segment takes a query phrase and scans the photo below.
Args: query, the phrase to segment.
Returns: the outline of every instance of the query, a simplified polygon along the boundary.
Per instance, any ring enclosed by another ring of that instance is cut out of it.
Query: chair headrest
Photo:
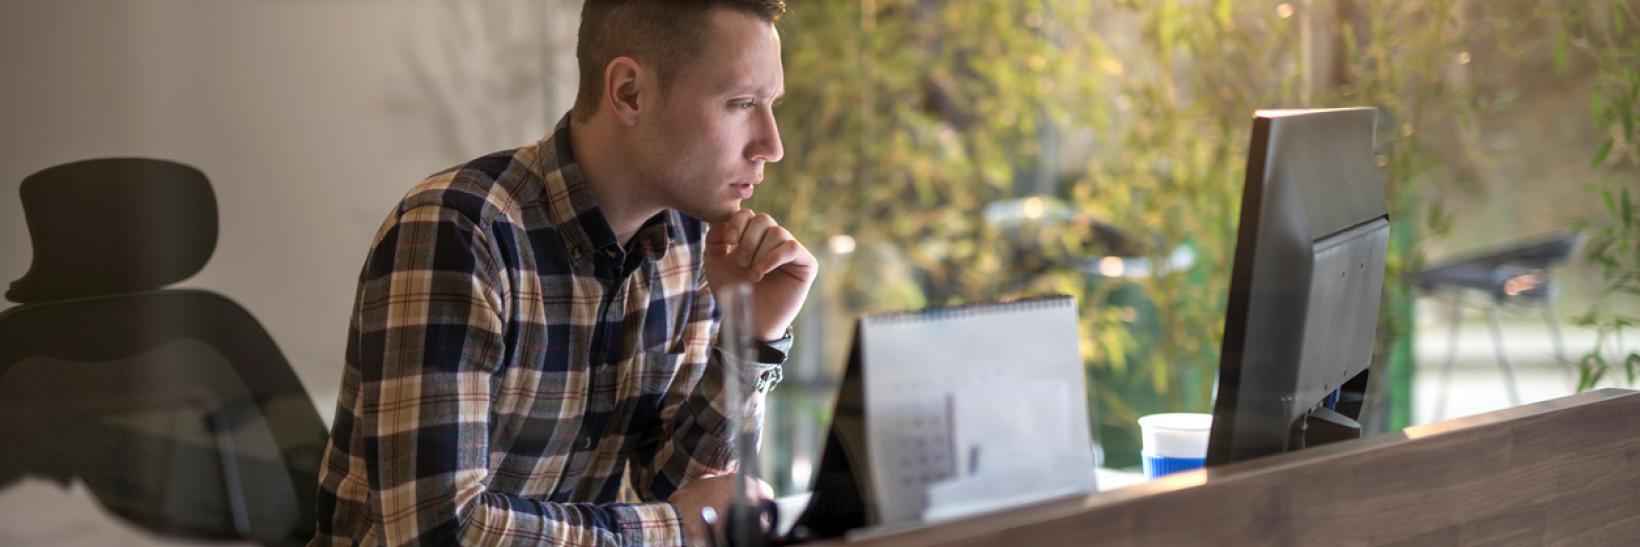
[[[141,158],[111,158],[80,161],[48,168],[23,179],[20,192],[34,255],[29,271],[11,284],[5,298],[20,304],[153,290],[186,279],[201,270],[214,251],[218,230],[216,201],[207,177],[196,168],[171,161]]]

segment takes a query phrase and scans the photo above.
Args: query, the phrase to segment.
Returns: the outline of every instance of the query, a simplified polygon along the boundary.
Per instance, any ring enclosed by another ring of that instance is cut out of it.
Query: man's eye
[[[732,104],[732,107],[739,110],[750,110],[755,106],[755,102],[738,102]]]

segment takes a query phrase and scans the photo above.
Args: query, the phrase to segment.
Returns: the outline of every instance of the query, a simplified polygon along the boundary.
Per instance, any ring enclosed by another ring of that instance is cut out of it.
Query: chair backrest
[[[80,161],[51,167],[24,178],[20,192],[33,249],[30,271],[11,285],[5,299],[23,304],[157,289],[193,276],[205,265],[214,250],[218,229],[216,201],[206,175],[192,167],[175,162],[142,158],[111,158]]]
[[[186,536],[252,539],[267,544],[302,544],[312,535],[317,471],[327,432],[306,391],[265,329],[242,307],[210,291],[160,289],[199,270],[214,248],[216,215],[209,187],[195,169],[156,160],[98,160],[49,169],[25,180],[24,195],[36,257],[28,275],[14,283],[6,297],[26,304],[0,312],[0,436],[8,446],[0,451],[0,485],[27,474],[81,480],[110,510],[151,529]],[[103,239],[72,220],[107,212],[110,203],[141,207],[85,222],[113,234]],[[76,277],[57,274],[84,269],[103,271]],[[133,177],[120,177],[119,166],[132,168]],[[73,208],[68,199],[91,200]],[[122,231],[121,223],[144,224]]]

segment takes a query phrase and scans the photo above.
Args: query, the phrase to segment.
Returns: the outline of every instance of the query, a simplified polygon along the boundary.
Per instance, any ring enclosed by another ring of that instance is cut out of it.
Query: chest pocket
[[[669,300],[663,297],[664,291],[657,291],[656,296],[648,303],[642,327],[639,347],[643,353],[682,354],[685,350],[684,334],[694,305],[694,293],[688,293]]]

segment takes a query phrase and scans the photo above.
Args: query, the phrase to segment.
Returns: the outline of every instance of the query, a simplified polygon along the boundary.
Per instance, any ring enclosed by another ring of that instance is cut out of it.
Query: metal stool
[[[1568,260],[1579,239],[1576,233],[1558,233],[1422,270],[1417,276],[1416,284],[1428,293],[1447,292],[1452,294],[1452,316],[1447,355],[1434,414],[1436,420],[1443,419],[1452,366],[1455,362],[1458,330],[1466,294],[1470,292],[1485,293],[1491,337],[1497,362],[1503,374],[1510,404],[1519,406],[1520,400],[1512,369],[1504,350],[1499,316],[1504,303],[1540,308],[1549,327],[1556,359],[1570,370],[1559,328],[1559,320],[1554,310],[1555,289],[1549,269]]]

